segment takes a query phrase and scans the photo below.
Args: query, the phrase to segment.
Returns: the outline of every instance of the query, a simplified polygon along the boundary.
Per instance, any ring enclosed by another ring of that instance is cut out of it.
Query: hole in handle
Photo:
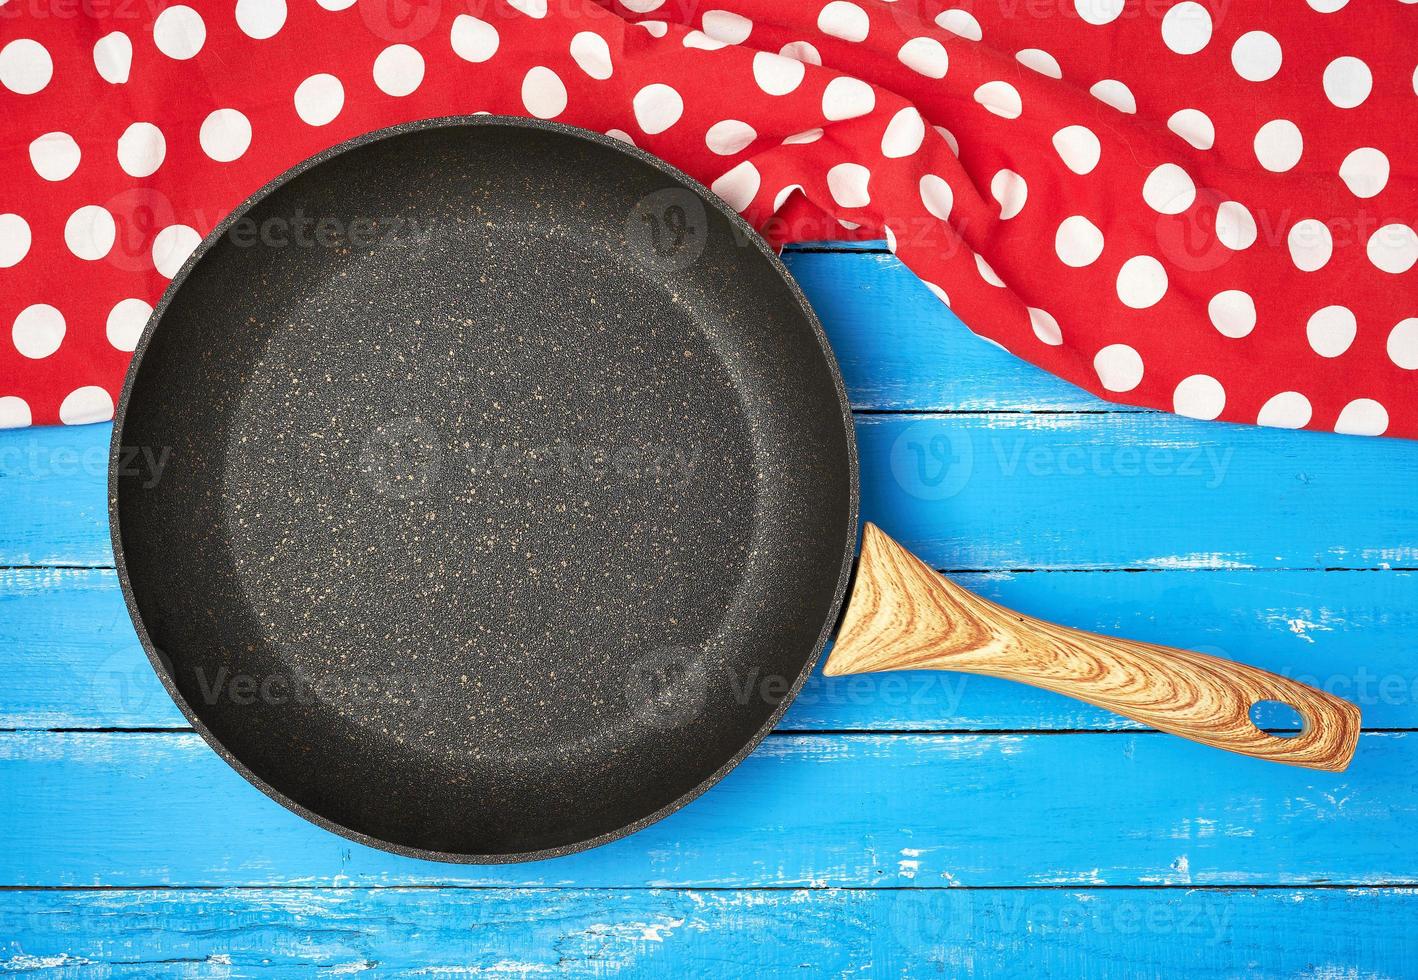
[[[1267,699],[1255,702],[1249,710],[1250,721],[1258,729],[1282,738],[1293,738],[1303,733],[1304,721],[1297,708],[1285,702]]]

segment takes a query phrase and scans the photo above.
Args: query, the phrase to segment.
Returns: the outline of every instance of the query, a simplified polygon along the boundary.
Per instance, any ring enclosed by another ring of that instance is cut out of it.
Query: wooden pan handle
[[[905,669],[940,669],[987,675],[1031,684],[1101,707],[1151,727],[1232,752],[1293,765],[1335,771],[1345,770],[1355,750],[1360,728],[1360,712],[1354,705],[1301,683],[1256,668],[1197,653],[1089,633],[1025,616],[997,605],[945,579],[872,524],[867,523],[855,583],[839,634],[823,672],[834,675]],[[1250,720],[1249,711],[1259,701],[1278,701],[1292,706],[1304,721],[1301,734],[1285,738],[1260,731]]]

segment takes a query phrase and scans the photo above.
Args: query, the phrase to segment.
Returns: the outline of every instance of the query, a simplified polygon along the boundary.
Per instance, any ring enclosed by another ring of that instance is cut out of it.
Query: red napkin
[[[1264,4],[1154,0],[997,0],[948,6],[904,0],[609,0],[605,8],[587,0],[199,0],[151,8],[142,0],[11,0],[0,12],[0,117],[5,121],[0,196],[0,327],[0,426],[106,420],[149,309],[201,236],[247,195],[294,163],[348,137],[405,120],[480,111],[537,116],[619,135],[697,176],[776,241],[844,235],[882,238],[979,335],[1105,398],[1205,418],[1366,434],[1418,435],[1418,180],[1418,4],[1401,0],[1296,0]]]

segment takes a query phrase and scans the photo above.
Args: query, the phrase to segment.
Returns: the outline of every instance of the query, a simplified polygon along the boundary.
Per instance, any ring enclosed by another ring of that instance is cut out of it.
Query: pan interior
[[[612,146],[553,128],[486,122],[414,128],[336,153],[280,183],[212,242],[164,304],[131,381],[118,439],[135,465],[117,467],[113,493],[123,565],[135,613],[191,716],[254,781],[333,826],[378,842],[462,860],[499,860],[571,848],[627,830],[696,791],[749,746],[817,656],[821,632],[835,610],[854,519],[852,439],[834,372],[810,316],[770,255],[674,173]]]

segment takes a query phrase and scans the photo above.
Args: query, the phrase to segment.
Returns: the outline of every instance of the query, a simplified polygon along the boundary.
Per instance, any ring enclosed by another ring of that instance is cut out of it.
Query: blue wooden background
[[[108,425],[0,433],[0,971],[126,976],[424,972],[484,976],[1146,976],[1363,978],[1418,975],[1418,604],[1418,444],[1201,423],[1102,403],[976,339],[879,247],[802,247],[785,256],[826,323],[858,412],[865,514],[955,579],[1024,611],[1078,626],[1231,656],[1320,685],[1361,704],[1366,727],[1353,768],[1339,776],[1276,766],[1197,747],[1053,695],[986,679],[927,673],[815,679],[763,747],[703,799],[639,835],[569,859],[501,867],[463,867],[412,861],[358,846],[306,824],[243,782],[190,731],[151,674],[123,609],[108,544],[104,492]]]

